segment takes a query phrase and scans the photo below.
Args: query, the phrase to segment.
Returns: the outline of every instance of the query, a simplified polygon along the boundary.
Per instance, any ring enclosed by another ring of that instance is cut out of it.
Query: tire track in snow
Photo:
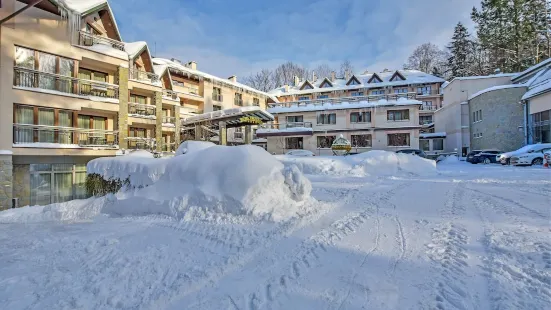
[[[505,202],[511,205],[513,205],[522,209],[525,210],[532,215],[537,215],[535,216],[546,218],[544,217],[549,217],[549,215],[544,214],[536,210],[530,208],[521,203],[518,202],[511,199],[506,198],[495,195],[478,190],[470,188],[467,189],[470,190],[470,191],[490,197],[494,199],[500,200]],[[511,213],[512,207],[511,210],[506,210],[508,211],[503,210],[503,208],[499,208],[509,215],[513,213]]]

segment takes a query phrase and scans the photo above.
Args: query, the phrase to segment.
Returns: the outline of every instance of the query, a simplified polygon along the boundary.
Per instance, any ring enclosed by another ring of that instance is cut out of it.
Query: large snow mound
[[[304,157],[294,157],[281,155],[276,157],[286,166],[296,165],[304,174],[321,175],[330,175],[353,176],[363,177],[366,176],[394,176],[406,174],[425,175],[432,175],[436,174],[436,165],[435,161],[408,154],[398,154],[393,152],[381,151],[371,151],[359,154],[341,157],[336,156]]]
[[[185,141],[179,146],[175,153],[175,155],[179,155],[186,154],[198,151],[215,146],[215,144],[211,142],[199,141]]]
[[[214,146],[180,156],[164,159],[152,159],[135,156],[104,158],[90,162],[88,166],[90,173],[98,173],[107,178],[129,178],[132,185],[145,185],[131,189],[125,189],[115,195],[85,200],[77,200],[66,203],[34,208],[25,208],[14,211],[10,214],[0,213],[0,222],[24,222],[62,220],[74,221],[90,219],[100,214],[115,216],[140,216],[154,214],[160,214],[181,219],[205,212],[241,216],[251,216],[256,219],[280,221],[300,216],[312,205],[310,193],[312,188],[310,182],[297,167],[284,165],[262,148],[249,146]]]

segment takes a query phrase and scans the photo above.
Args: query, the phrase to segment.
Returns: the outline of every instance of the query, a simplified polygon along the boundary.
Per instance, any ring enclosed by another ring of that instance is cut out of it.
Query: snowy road
[[[551,297],[551,241],[550,237],[551,169],[471,165],[462,163],[439,167],[439,175],[431,177],[395,177],[373,178],[312,176],[313,195],[318,201],[315,210],[300,219],[279,223],[259,222],[246,217],[207,214],[179,221],[163,216],[150,216],[117,218],[101,217],[89,222],[74,223],[0,224],[0,305],[5,309],[327,309],[549,309]]]

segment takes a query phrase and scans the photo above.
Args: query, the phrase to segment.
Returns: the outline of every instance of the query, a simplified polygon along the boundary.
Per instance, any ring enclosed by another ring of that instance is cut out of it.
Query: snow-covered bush
[[[124,187],[129,187],[130,183],[128,178],[123,180],[117,179],[110,179],[106,180],[99,174],[94,173],[92,174],[87,174],[85,182],[85,188],[88,196],[103,196],[110,193],[117,193],[120,189]]]

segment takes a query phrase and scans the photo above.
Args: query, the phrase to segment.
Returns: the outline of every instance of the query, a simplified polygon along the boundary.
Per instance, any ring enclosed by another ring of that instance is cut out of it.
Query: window
[[[431,87],[430,85],[428,86],[423,86],[417,87],[417,93],[418,95],[422,95],[431,94]]]
[[[353,123],[367,123],[371,122],[371,112],[351,112],[350,115],[350,122]]]
[[[147,97],[134,94],[130,94],[130,102],[133,103],[143,104],[147,104]]]
[[[286,138],[286,149],[303,149],[303,138],[301,137],[288,137],[290,138]]]
[[[385,94],[385,90],[383,89],[379,90],[373,90],[371,91],[371,95],[383,95]]]
[[[356,79],[352,79],[348,85],[359,85],[360,84]]]
[[[539,143],[537,142],[546,143],[551,143],[551,110],[547,110],[531,115],[531,131],[533,143]]]
[[[308,96],[302,96],[298,97],[298,99],[299,101],[310,100],[310,97]]]
[[[222,109],[223,108],[219,105],[213,105],[213,111],[218,111]]]
[[[334,136],[318,136],[317,139],[317,147],[320,148],[331,148],[332,144],[336,137]]]
[[[316,98],[319,99],[325,99],[330,97],[327,95],[320,95]]]
[[[479,122],[482,121],[482,110],[478,110],[474,112],[473,113],[473,123]]]
[[[352,135],[351,137],[351,141],[352,147],[371,147],[372,145],[372,139],[370,134],[366,134],[364,135]]]
[[[17,67],[20,67],[30,69],[35,69],[35,54],[34,50],[29,49],[16,46],[15,57],[15,62]]]
[[[222,101],[222,97],[221,88],[213,87],[212,99],[215,101]]]
[[[410,134],[408,133],[398,133],[396,134],[388,134],[387,137],[387,145],[390,146],[409,146],[410,144]]]
[[[14,120],[16,124],[34,124],[34,108],[27,106],[21,106],[17,105],[15,113],[15,120]],[[14,131],[14,143],[33,143],[34,141],[33,132],[33,128],[15,128]]]
[[[397,94],[404,93],[408,93],[408,88],[394,88],[394,93]]]
[[[351,96],[364,96],[364,92],[356,91],[357,92],[353,92],[352,91]]]
[[[45,108],[38,108],[38,125],[47,126],[54,126],[55,122],[54,117],[54,110]],[[38,130],[38,142],[51,143],[55,143],[54,138],[54,130]]]
[[[30,197],[31,205],[44,205],[52,203],[68,201],[74,199],[88,198],[85,187],[86,169],[86,164],[30,164]]]
[[[330,113],[332,114],[318,114],[317,119],[317,124],[336,124],[336,114],[334,113]]]
[[[238,106],[243,106],[243,102],[242,95],[241,93],[235,93],[234,100],[234,104]]]
[[[420,149],[424,151],[430,151],[430,141],[425,139],[420,139],[419,141]]]
[[[436,151],[440,151],[444,149],[444,139],[438,138],[440,139],[433,139],[433,150]]]
[[[391,111],[387,111],[387,120],[390,121],[400,121],[409,120],[409,110],[389,110]]]
[[[56,90],[69,93],[73,93],[73,82],[69,79],[57,78],[53,75],[57,74],[70,77],[74,77],[74,68],[75,62],[74,60],[50,54],[16,46],[15,49],[15,67],[39,71],[43,74],[37,74],[19,69],[15,71],[14,86],[35,87],[45,89]]]
[[[260,102],[258,98],[253,98],[253,105],[255,106],[259,106],[260,104]]]
[[[433,121],[432,115],[420,115],[419,118],[419,123],[420,125],[424,125],[432,123]]]
[[[482,138],[483,134],[481,133],[476,133],[472,136],[474,136],[474,138]]]
[[[303,122],[303,115],[297,115],[295,116],[287,116],[286,119],[287,123],[302,122]]]

